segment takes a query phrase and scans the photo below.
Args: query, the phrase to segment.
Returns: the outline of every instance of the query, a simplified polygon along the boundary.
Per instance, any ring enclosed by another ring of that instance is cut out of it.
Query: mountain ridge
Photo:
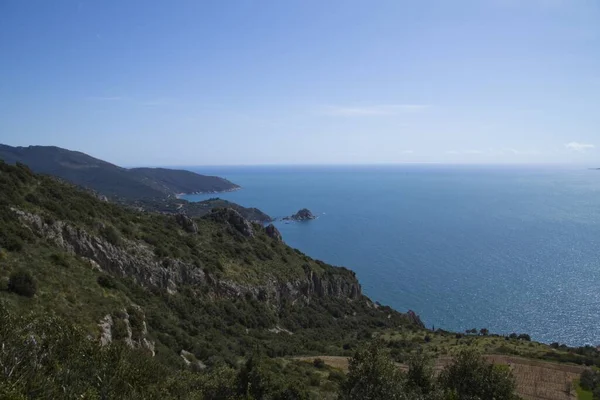
[[[153,199],[172,197],[181,193],[214,193],[234,190],[240,187],[224,178],[202,175],[190,171],[162,168],[124,168],[81,152],[66,149],[54,146],[38,146],[16,147],[0,144],[0,158],[9,164],[23,163],[29,166],[33,172],[53,175],[73,183],[93,190],[112,199],[126,200]]]

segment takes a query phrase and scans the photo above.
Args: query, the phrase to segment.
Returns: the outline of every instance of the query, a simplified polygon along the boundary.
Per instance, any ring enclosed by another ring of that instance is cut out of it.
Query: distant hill
[[[124,200],[155,199],[174,195],[178,193],[213,193],[234,190],[240,187],[225,179],[218,177],[201,175],[189,171],[160,168],[137,168],[127,169],[90,156],[84,153],[51,146],[12,147],[0,144],[0,159],[10,164],[21,163],[26,164],[35,172],[57,176],[72,183],[91,189],[110,198]]]

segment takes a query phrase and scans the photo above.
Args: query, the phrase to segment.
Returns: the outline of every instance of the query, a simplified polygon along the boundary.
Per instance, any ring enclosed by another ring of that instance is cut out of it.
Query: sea
[[[217,196],[249,207],[257,207],[276,219],[291,215],[302,208],[309,208],[319,218],[306,222],[275,222],[286,243],[317,259],[356,271],[366,296],[401,311],[414,310],[429,328],[457,331],[485,328],[497,334],[528,333],[535,340],[548,343],[557,342],[573,346],[600,344],[600,172],[581,167],[537,166],[454,166],[432,164],[428,165],[362,166],[307,166],[187,167],[196,172],[224,177],[242,186],[241,190],[229,193],[184,196],[192,202]]]

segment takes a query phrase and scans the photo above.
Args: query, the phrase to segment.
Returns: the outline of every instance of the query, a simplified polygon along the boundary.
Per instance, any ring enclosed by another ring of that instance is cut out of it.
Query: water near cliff
[[[316,221],[277,224],[286,242],[314,257],[333,264],[346,266],[356,271],[366,294],[376,300],[401,310],[412,309],[420,314],[426,324],[454,330],[486,327],[498,333],[523,332],[542,342],[558,341],[573,345],[600,344],[600,223],[600,171],[534,167],[488,167],[397,166],[393,167],[259,167],[191,168],[196,171],[225,177],[243,186],[242,190],[218,196],[248,206],[255,206],[275,217],[288,216],[305,206],[320,217]],[[188,200],[200,200],[216,195],[188,196]]]

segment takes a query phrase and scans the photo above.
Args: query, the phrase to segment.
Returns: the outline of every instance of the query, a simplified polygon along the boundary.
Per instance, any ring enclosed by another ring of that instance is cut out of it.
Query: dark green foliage
[[[385,353],[382,343],[373,342],[366,349],[358,351],[350,361],[349,373],[346,380],[340,387],[339,399],[365,399],[448,400],[519,400],[515,392],[516,387],[511,373],[508,368],[488,364],[478,353],[471,351],[463,351],[442,371],[439,378],[435,378],[431,364],[420,355],[409,359],[409,371],[405,374],[391,362]]]
[[[65,267],[69,267],[69,262],[65,254],[63,253],[52,253],[50,257],[52,263],[57,266]]]
[[[241,369],[237,379],[237,394],[243,399],[287,400],[301,400],[308,399],[308,393],[303,390],[299,382],[288,382],[282,377],[279,365],[269,360],[258,356],[254,355],[249,358]]]
[[[407,373],[407,387],[413,391],[411,392],[427,395],[434,392],[436,383],[435,380],[433,367],[431,361],[427,359],[421,354],[417,354],[410,357],[408,361],[409,369]]]
[[[579,383],[582,389],[588,390],[592,392],[598,388],[600,388],[600,372],[596,370],[587,369],[581,373],[581,377],[579,379]]]
[[[19,270],[10,274],[8,285],[8,290],[19,295],[27,297],[32,297],[36,294],[37,290],[37,284],[31,273],[25,270]]]
[[[100,275],[97,279],[97,283],[101,286],[108,289],[114,289],[117,287],[117,283],[113,277],[109,275],[103,274],[104,275]]]
[[[367,348],[356,352],[354,356],[350,361],[348,376],[346,381],[341,387],[339,398],[343,400],[371,400],[388,399],[392,400],[401,399],[409,399],[406,384],[406,379],[400,370],[394,365],[383,351],[382,343],[374,342]]]
[[[453,395],[453,398],[460,399],[474,399],[483,400],[487,399],[504,400],[517,400],[518,398],[515,393],[516,385],[514,378],[511,373],[509,368],[505,366],[499,366],[487,363],[477,351],[469,350],[463,350],[456,357],[451,364],[442,371],[439,378],[440,384],[444,391]]]
[[[323,359],[319,358],[315,358],[313,362],[313,365],[317,368],[321,369],[325,367],[325,363]]]

